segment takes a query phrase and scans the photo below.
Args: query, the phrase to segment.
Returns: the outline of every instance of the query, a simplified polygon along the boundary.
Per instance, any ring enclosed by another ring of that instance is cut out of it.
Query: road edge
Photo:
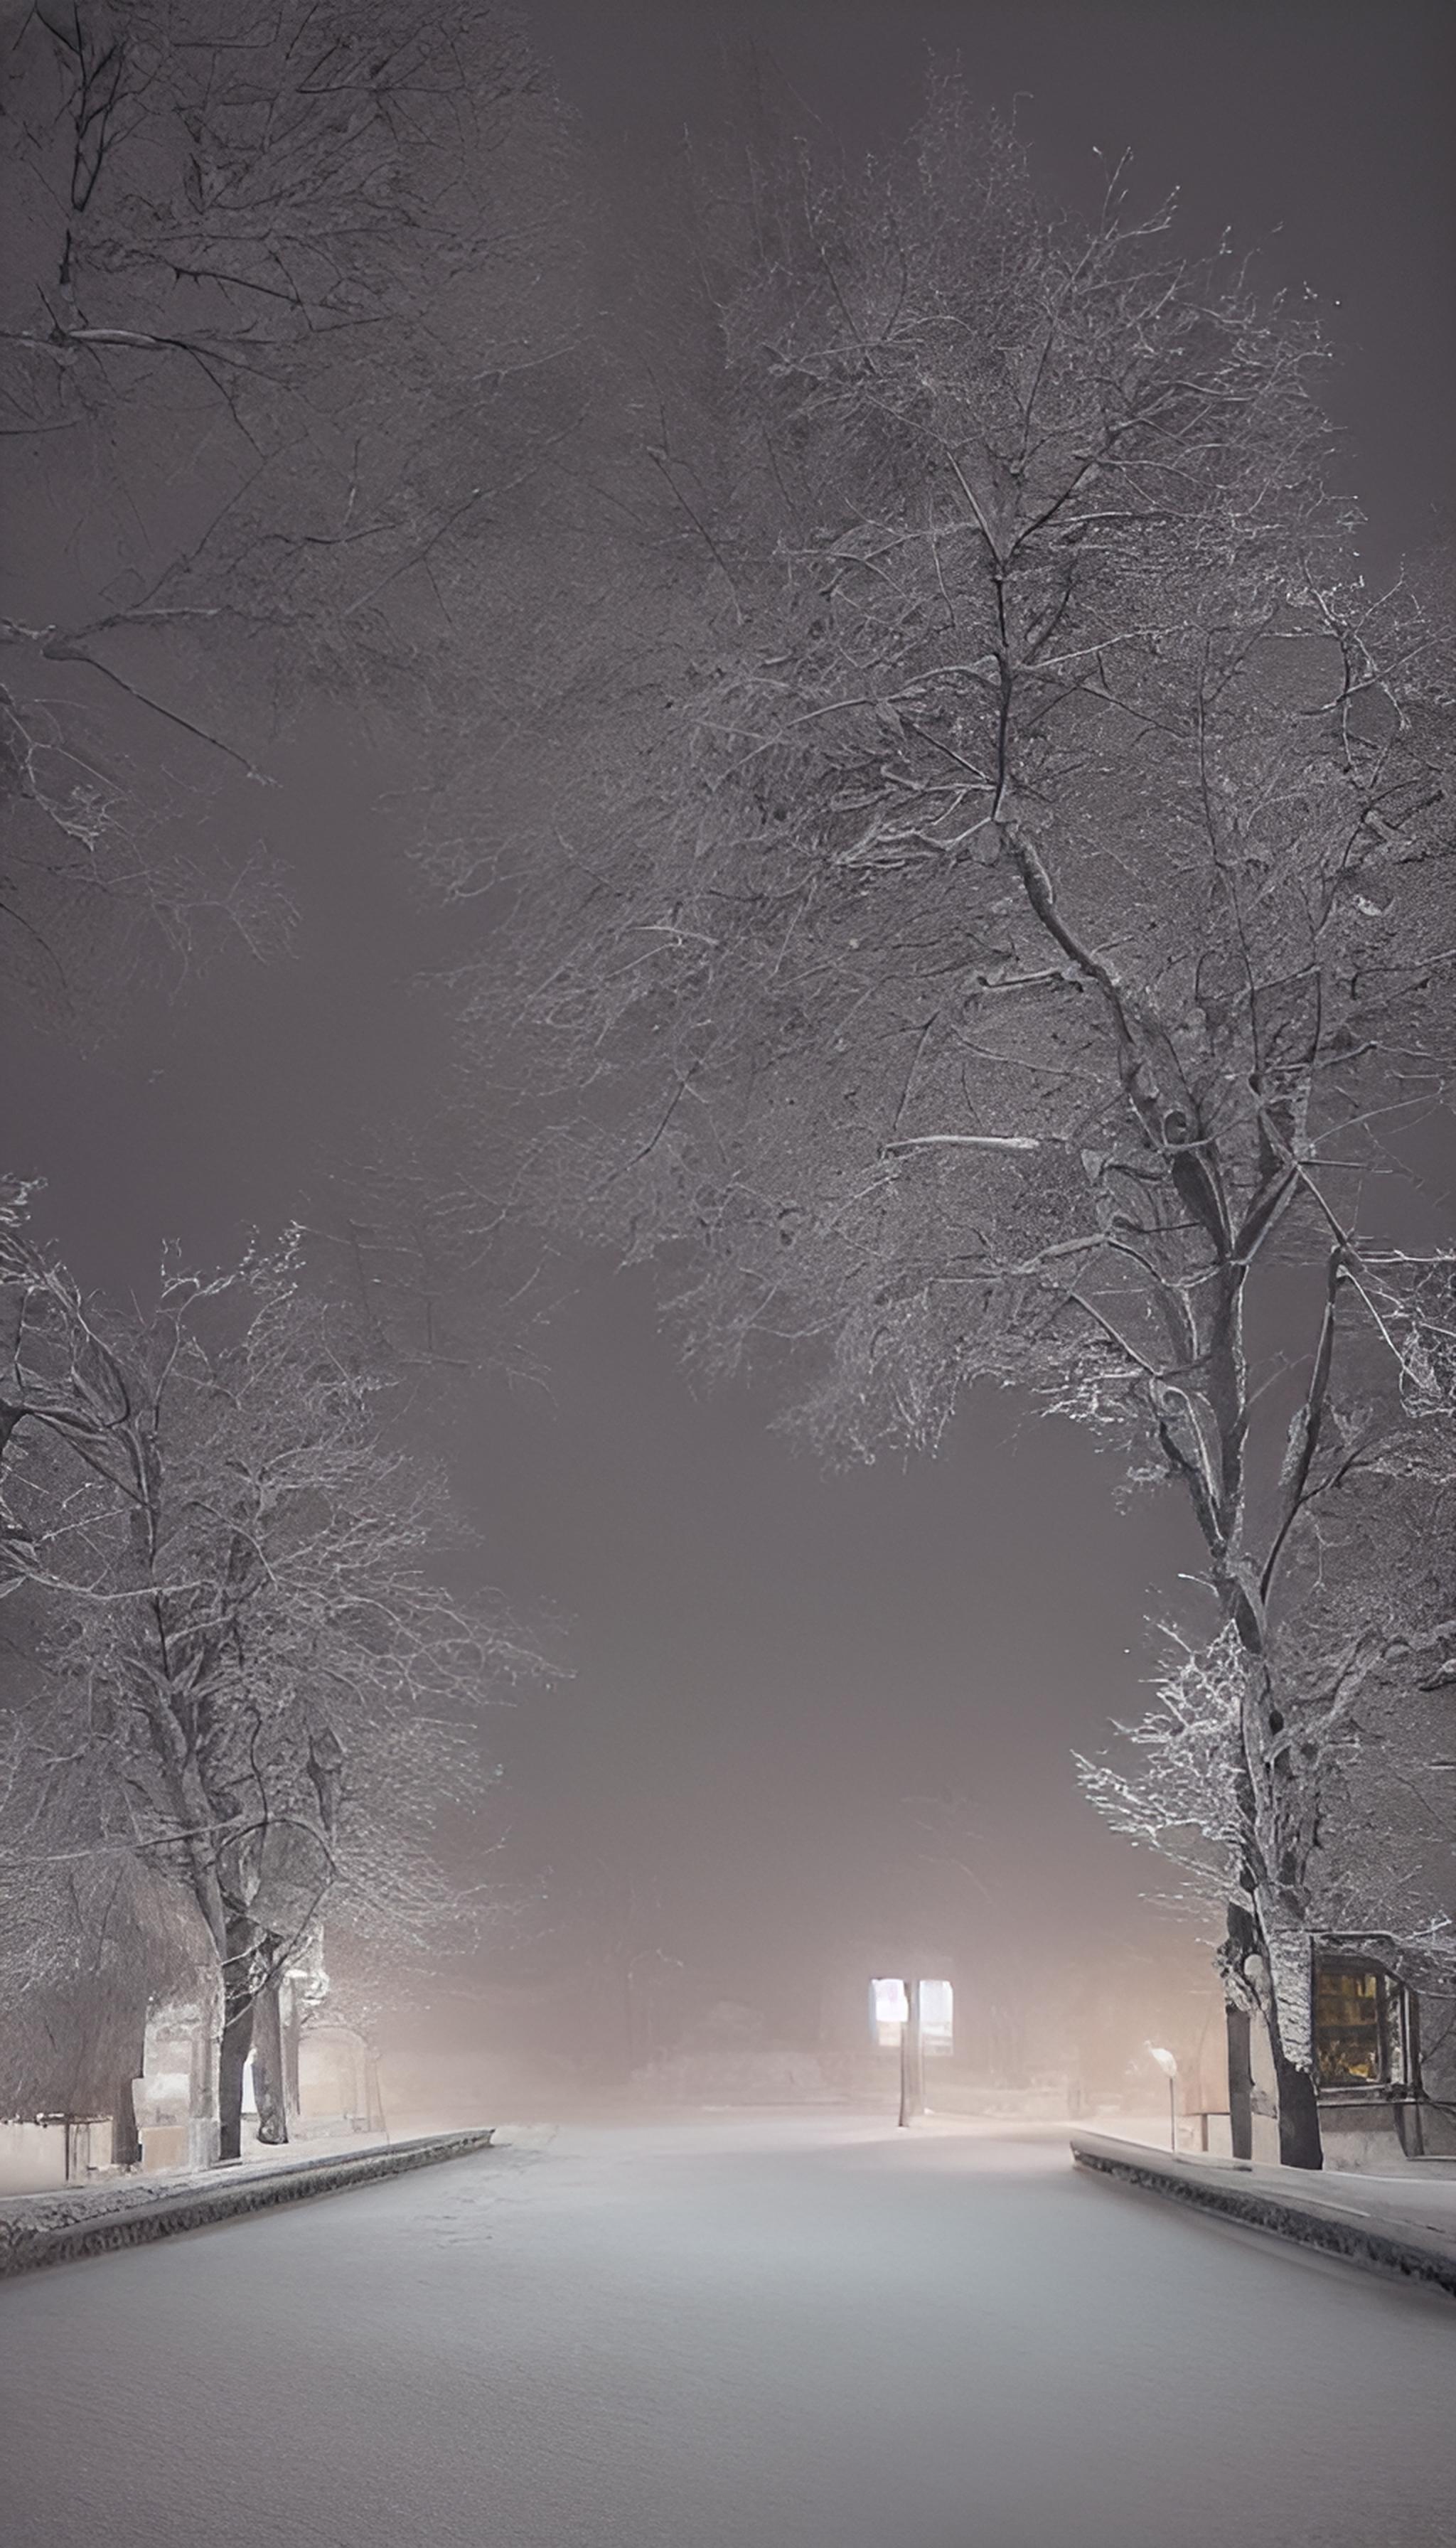
[[[1308,2204],[1259,2183],[1240,2184],[1192,2160],[1094,2136],[1073,2134],[1069,2142],[1074,2163],[1083,2169],[1309,2247],[1356,2266],[1456,2298],[1456,2248],[1383,2226],[1357,2212]]]
[[[150,2242],[300,2200],[310,2199],[491,2148],[496,2126],[443,2135],[433,2135],[369,2150],[279,2164],[234,2180],[214,2178],[158,2198],[154,2203],[109,2212],[101,2207],[94,2216],[49,2228],[0,2220],[0,2280],[47,2266]]]

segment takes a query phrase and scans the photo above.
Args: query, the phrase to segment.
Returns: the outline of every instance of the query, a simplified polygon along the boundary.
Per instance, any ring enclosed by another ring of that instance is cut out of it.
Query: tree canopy
[[[1045,211],[1012,136],[975,119],[950,85],[903,162],[870,179],[821,181],[807,161],[751,170],[739,242],[704,299],[722,349],[700,649],[609,847],[580,844],[538,883],[522,997],[529,1193],[545,1216],[666,1263],[688,1345],[716,1368],[771,1357],[815,1443],[867,1456],[894,1439],[930,1446],[977,1381],[1012,1384],[1122,1447],[1130,1480],[1179,1488],[1202,1537],[1208,1638],[1229,1633],[1240,1663],[1236,1908],[1278,2054],[1278,1995],[1309,1949],[1295,1696],[1279,1680],[1270,1615],[1286,1571],[1318,1564],[1326,1521],[1386,1475],[1450,1476],[1453,1260],[1387,1198],[1451,1080],[1450,656],[1437,612],[1412,583],[1371,591],[1319,386],[1328,348],[1311,312],[1265,292],[1234,250],[1185,255],[1168,210],[1137,216],[1117,178],[1090,222]]]

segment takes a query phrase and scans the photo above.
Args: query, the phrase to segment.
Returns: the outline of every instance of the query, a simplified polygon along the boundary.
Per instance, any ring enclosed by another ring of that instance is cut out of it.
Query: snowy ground
[[[1206,2548],[1275,2538],[1282,2548],[1456,2548],[1456,2308],[1076,2174],[1054,2144],[812,2117],[562,2132],[402,2179],[148,2247],[39,2273],[0,2289],[6,2529],[31,2548]]]

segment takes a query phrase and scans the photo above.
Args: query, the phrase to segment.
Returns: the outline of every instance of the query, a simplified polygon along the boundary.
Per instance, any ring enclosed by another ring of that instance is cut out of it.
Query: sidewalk
[[[1070,2138],[1073,2161],[1088,2171],[1295,2241],[1347,2261],[1456,2296],[1456,2175],[1434,2172],[1441,2162],[1415,2163],[1399,2176],[1308,2171],[1167,2151],[1106,2135],[1074,2131]]]
[[[490,2148],[497,2127],[482,2127],[392,2142],[381,2137],[331,2147],[296,2143],[208,2169],[111,2177],[92,2185],[0,2196],[0,2278],[36,2267],[146,2242],[253,2212],[365,2183]]]

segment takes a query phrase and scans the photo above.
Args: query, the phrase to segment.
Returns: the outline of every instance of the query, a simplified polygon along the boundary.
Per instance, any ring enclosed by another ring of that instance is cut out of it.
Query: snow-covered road
[[[40,2273],[1,2289],[3,2536],[16,2548],[1447,2548],[1456,2541],[1456,2308],[1074,2174],[1062,2149],[928,2130],[911,2137],[842,2119],[708,2120],[696,2125],[582,2130],[166,2243]]]

